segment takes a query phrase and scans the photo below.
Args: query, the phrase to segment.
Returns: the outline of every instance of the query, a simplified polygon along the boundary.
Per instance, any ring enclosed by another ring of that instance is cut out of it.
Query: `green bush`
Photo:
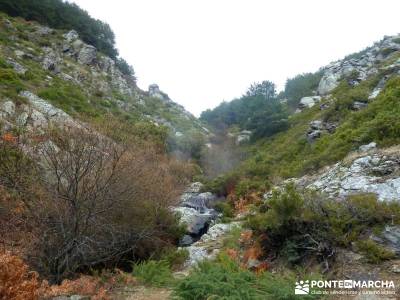
[[[158,260],[160,261],[153,260],[149,260],[141,263],[133,264],[133,275],[136,277],[144,284],[160,287],[165,286],[171,285],[174,281],[170,265],[166,260]]]
[[[78,88],[70,84],[67,84],[57,80],[53,86],[49,87],[41,90],[38,94],[39,97],[49,100],[56,105],[65,111],[71,114],[77,113],[81,113],[92,117],[97,116],[99,112],[95,110],[93,106],[89,101],[88,97]]]
[[[170,248],[172,249],[167,249],[161,256],[163,261],[164,259],[172,269],[175,269],[181,267],[187,260],[189,256],[189,253],[187,249],[182,249]]]
[[[260,234],[265,233],[268,238],[264,246],[269,253],[274,252],[290,263],[299,263],[309,256],[315,256],[324,261],[331,256],[335,247],[346,247],[350,245],[372,229],[379,232],[382,227],[392,222],[399,223],[400,219],[400,204],[393,202],[381,202],[372,194],[367,194],[350,196],[345,200],[339,201],[327,198],[314,192],[307,192],[301,193],[295,190],[294,185],[290,185],[281,191],[275,191],[270,199],[265,203],[267,210],[263,205],[259,212],[248,218],[246,225]]]
[[[222,213],[223,217],[223,221],[228,221],[232,218],[234,217],[234,210],[231,204],[230,203],[221,201],[215,204],[214,208],[217,212]]]
[[[12,69],[7,68],[3,68],[1,69],[0,70],[0,86],[2,86],[4,90],[5,89],[6,89],[11,92],[13,96],[18,94],[18,92],[22,91],[24,87],[24,86],[17,73]]]
[[[302,97],[308,96],[312,96],[314,91],[316,90],[320,81],[322,77],[322,72],[318,72],[314,73],[306,73],[298,75],[293,78],[287,80],[285,85],[285,89],[282,97],[287,97],[289,107],[294,111],[298,106],[299,102]]]
[[[263,299],[280,300],[299,299],[294,294],[293,289],[295,278],[290,276],[286,277],[277,276],[267,272],[257,275],[252,272],[241,268],[237,263],[222,254],[215,262],[203,262],[186,278],[179,282],[174,289],[174,296],[178,299],[192,300],[207,299],[225,299],[252,300]],[[318,296],[308,295],[301,298],[304,299],[318,299]]]
[[[385,260],[391,259],[395,257],[395,253],[384,248],[373,241],[371,240],[367,240],[365,241],[358,241],[356,242],[356,246],[360,252],[362,252],[365,256],[368,262],[376,264],[381,262]]]
[[[229,192],[233,191],[236,185],[239,180],[238,175],[235,173],[230,173],[222,175],[221,175],[211,180],[205,182],[203,189],[203,191],[209,191],[220,196],[225,196],[229,194]]]

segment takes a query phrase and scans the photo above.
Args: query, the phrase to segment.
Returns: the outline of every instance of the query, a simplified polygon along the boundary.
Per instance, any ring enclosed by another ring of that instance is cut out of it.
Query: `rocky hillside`
[[[13,18],[1,13],[0,28],[1,47],[0,52],[0,82],[1,86],[0,115],[3,126],[9,129],[16,126],[32,129],[39,129],[53,122],[57,125],[77,119],[86,122],[102,122],[103,117],[108,114],[128,124],[149,124],[145,126],[166,127],[170,136],[177,139],[185,135],[199,134],[206,135],[207,131],[196,118],[162,92],[156,84],[150,86],[148,91],[143,91],[136,86],[135,76],[122,73],[114,60],[100,52],[93,46],[82,41],[76,31],[55,30],[41,25],[33,21],[29,22],[19,18]]]

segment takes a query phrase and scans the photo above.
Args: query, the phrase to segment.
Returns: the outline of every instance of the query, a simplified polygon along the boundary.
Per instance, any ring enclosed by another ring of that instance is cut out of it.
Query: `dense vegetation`
[[[223,130],[233,126],[237,126],[241,129],[246,129],[254,131],[253,138],[268,137],[280,131],[287,129],[287,119],[288,115],[284,105],[282,105],[276,96],[275,85],[268,81],[263,81],[265,82],[253,84],[243,96],[230,102],[225,102],[221,104],[213,110],[208,110],[202,113],[200,119],[219,130]]]
[[[241,186],[240,182],[251,181],[254,186],[253,191],[260,187],[269,187],[271,182],[279,178],[287,178],[300,176],[317,170],[324,166],[334,163],[344,158],[350,151],[355,150],[361,145],[374,141],[383,147],[399,144],[400,125],[396,116],[400,109],[400,104],[398,100],[400,93],[400,76],[394,76],[388,81],[384,89],[374,101],[368,104],[364,109],[357,111],[352,108],[354,101],[364,101],[385,73],[380,73],[354,87],[345,80],[333,91],[332,98],[321,100],[328,107],[322,111],[318,105],[299,114],[292,114],[288,120],[288,129],[270,137],[257,140],[255,144],[248,149],[247,158],[241,165],[232,172],[216,179],[209,186],[218,191],[227,190],[226,186]],[[330,134],[326,133],[312,143],[307,142],[306,133],[312,120],[320,120],[338,125],[335,132]]]
[[[128,265],[131,260],[147,257],[175,244],[183,233],[183,228],[178,225],[178,220],[167,208],[175,203],[190,176],[191,171],[182,164],[168,158],[149,142],[142,146],[133,138],[121,140],[117,143],[95,132],[81,129],[71,129],[63,131],[50,130],[36,138],[40,141],[36,148],[33,144],[32,155],[42,158],[39,164],[22,153],[20,142],[28,136],[13,137],[10,133],[0,141],[0,185],[13,201],[9,204],[1,202],[2,219],[10,219],[11,225],[18,220],[24,220],[27,227],[35,228],[30,241],[26,244],[32,265],[44,275],[58,282],[62,279],[79,271],[103,265]],[[19,213],[14,213],[15,207],[21,207]],[[116,130],[115,123],[111,130]]]
[[[302,97],[309,96],[313,95],[317,88],[320,80],[322,76],[322,71],[314,73],[308,73],[300,74],[294,77],[287,80],[285,86],[285,88],[281,96],[287,99],[288,106],[294,111],[298,106],[299,102]]]
[[[0,10],[10,15],[15,17],[19,16],[27,20],[35,20],[42,24],[58,29],[67,29],[65,30],[75,29],[86,43],[93,45],[99,50],[109,56],[115,59],[118,55],[118,51],[115,47],[115,36],[109,25],[99,20],[94,19],[85,11],[75,4],[61,0],[0,0]]]
[[[385,224],[400,223],[400,205],[395,202],[379,202],[374,194],[363,194],[350,196],[344,201],[339,202],[334,199],[329,199],[317,193],[306,191],[301,193],[291,184],[281,191],[275,190],[271,198],[267,200],[265,204],[260,205],[256,214],[250,217],[247,225],[258,233],[266,236],[262,243],[267,254],[279,257],[289,264],[298,264],[306,261],[310,261],[311,257],[317,257],[319,261],[323,263],[325,273],[334,259],[338,247],[349,247],[353,242],[358,242],[360,252],[368,253],[367,257],[369,261],[376,262],[394,257],[394,253],[384,249],[371,240],[359,243],[360,237],[365,236],[372,230],[380,231]]]
[[[198,267],[190,276],[180,282],[175,289],[175,295],[180,299],[196,300],[197,299],[236,299],[251,300],[255,299],[288,300],[299,298],[293,292],[293,287],[294,277],[290,276],[283,277],[266,272],[257,275],[255,273],[240,267],[237,262],[225,255],[220,255],[216,261],[212,262],[203,262]],[[305,299],[317,299],[318,296],[310,295],[303,297]]]

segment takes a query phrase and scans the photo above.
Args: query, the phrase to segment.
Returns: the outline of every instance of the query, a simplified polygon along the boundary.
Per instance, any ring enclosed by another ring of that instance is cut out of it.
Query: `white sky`
[[[303,72],[315,71],[320,67],[351,53],[361,50],[386,35],[392,35],[400,32],[400,0],[196,0],[72,0],[94,17],[109,23],[116,35],[117,46],[121,55],[134,67],[140,87],[146,90],[149,84],[155,83],[175,101],[183,105],[188,110],[198,116],[203,110],[217,106],[221,101],[241,96],[252,82],[266,80],[274,81],[281,90],[287,78]]]

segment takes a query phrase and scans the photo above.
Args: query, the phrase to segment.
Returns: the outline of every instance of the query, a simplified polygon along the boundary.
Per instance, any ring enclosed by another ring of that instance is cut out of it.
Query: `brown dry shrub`
[[[26,264],[18,257],[11,254],[10,252],[0,252],[0,300],[34,300],[39,298],[39,290],[40,284],[38,278],[38,274],[35,272],[31,272]]]
[[[137,144],[135,139],[121,138],[117,143],[93,130],[85,128],[70,128],[65,130],[49,129],[41,139],[37,139],[37,145],[17,143],[0,140],[0,184],[13,194],[12,205],[0,205],[0,215],[14,216],[21,215],[18,219],[36,234],[29,245],[28,260],[32,266],[51,281],[60,283],[63,279],[74,277],[77,273],[100,267],[113,268],[122,264],[130,265],[132,260],[146,258],[176,242],[184,231],[169,208],[176,204],[179,195],[183,190],[192,172],[191,167],[170,158],[155,145],[145,141]]]
[[[47,281],[43,281],[40,291],[40,296],[43,298],[50,298],[58,296],[67,295],[75,295],[90,296],[93,300],[100,299],[104,300],[109,299],[108,291],[99,280],[100,279],[90,276],[83,275],[78,278],[73,280],[64,279],[60,285],[49,285]]]

